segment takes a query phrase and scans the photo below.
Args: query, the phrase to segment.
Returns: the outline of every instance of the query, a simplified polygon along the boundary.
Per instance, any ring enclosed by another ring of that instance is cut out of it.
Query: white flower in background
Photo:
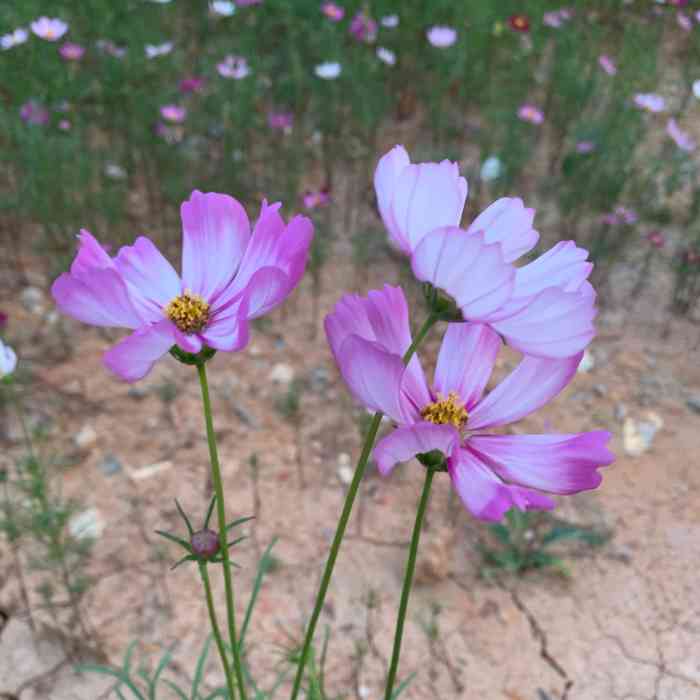
[[[399,17],[395,14],[391,14],[393,15],[388,15],[384,17],[380,20],[381,25],[386,28],[394,28],[398,26],[399,22]]]
[[[126,179],[127,173],[122,167],[115,163],[110,162],[105,165],[104,171],[105,175],[111,179],[118,180]]]
[[[167,4],[172,1],[170,0],[148,0],[151,2],[158,4]]]
[[[17,28],[12,32],[0,37],[0,46],[4,51],[26,42],[28,38],[28,31],[23,28]]]
[[[382,47],[377,47],[376,54],[379,59],[385,63],[393,66],[396,62],[396,54],[392,51],[386,48]]]
[[[325,80],[332,80],[337,78],[341,74],[342,68],[340,63],[336,62],[325,62],[316,66],[314,70],[316,76]]]
[[[240,80],[248,76],[250,71],[247,61],[244,57],[231,55],[227,55],[222,62],[217,64],[217,71],[223,78]]]
[[[33,33],[40,38],[50,41],[57,41],[67,32],[69,27],[67,23],[57,18],[50,18],[43,16],[35,21],[31,22],[30,26]]]
[[[697,99],[700,99],[700,80],[697,80],[693,82],[692,87],[692,91],[694,95]]]
[[[13,373],[17,364],[17,358],[13,349],[7,345],[5,345],[0,339],[0,379]]]
[[[488,182],[496,179],[502,174],[503,168],[501,160],[496,156],[489,156],[483,163],[480,172],[481,179]]]
[[[159,56],[166,55],[172,51],[173,47],[173,42],[164,42],[163,44],[157,45],[153,45],[147,44],[145,47],[145,51],[147,58],[151,59]]]
[[[212,12],[218,15],[226,17],[234,15],[236,10],[236,7],[234,3],[228,0],[215,0],[210,4],[210,8]]]
[[[453,45],[457,39],[457,34],[456,30],[448,26],[432,26],[426,33],[427,39],[432,46],[439,48],[447,48]]]

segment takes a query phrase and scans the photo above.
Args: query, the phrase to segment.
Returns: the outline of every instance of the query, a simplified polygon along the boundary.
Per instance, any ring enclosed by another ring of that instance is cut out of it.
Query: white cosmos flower
[[[392,51],[386,48],[382,47],[378,47],[376,51],[377,56],[380,60],[389,65],[393,66],[396,62],[396,54]]]
[[[501,175],[503,168],[501,160],[496,156],[489,156],[483,163],[480,172],[481,179],[488,182],[496,179]]]
[[[316,66],[314,70],[316,76],[325,80],[332,80],[337,78],[341,74],[342,68],[340,63],[336,62],[325,62]]]
[[[0,340],[0,379],[13,373],[17,364],[17,357],[14,351],[10,346],[6,345]]]

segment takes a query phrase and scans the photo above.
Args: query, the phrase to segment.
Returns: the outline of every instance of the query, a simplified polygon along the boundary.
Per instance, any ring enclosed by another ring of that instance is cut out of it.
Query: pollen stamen
[[[199,295],[194,293],[189,290],[185,290],[185,292],[171,300],[165,308],[164,313],[177,327],[181,331],[188,334],[200,332],[204,329],[209,321],[210,305]]]
[[[446,398],[438,393],[438,400],[425,406],[421,411],[421,415],[425,420],[435,424],[447,424],[452,425],[458,429],[462,429],[466,423],[468,418],[468,413],[456,392],[450,392]]]

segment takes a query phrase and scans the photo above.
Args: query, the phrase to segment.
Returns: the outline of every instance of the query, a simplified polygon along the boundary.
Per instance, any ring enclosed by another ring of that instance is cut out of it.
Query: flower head
[[[657,113],[665,110],[666,106],[664,98],[657,94],[649,93],[639,93],[634,96],[634,102],[637,106],[650,112]]]
[[[330,203],[331,200],[329,191],[326,189],[322,189],[317,191],[308,191],[304,194],[302,199],[303,205],[306,209],[314,209],[325,206]]]
[[[537,125],[541,125],[544,120],[544,113],[538,108],[532,104],[526,103],[519,108],[517,114],[518,118],[524,121]]]
[[[200,92],[204,86],[206,81],[204,77],[200,76],[191,76],[180,80],[179,87],[180,92],[187,94],[188,93]]]
[[[671,118],[668,122],[666,127],[666,131],[668,135],[676,144],[680,149],[687,152],[695,151],[697,144],[690,134],[680,129],[675,119]]]
[[[700,80],[697,80],[693,82],[692,87],[692,91],[694,96],[698,99],[700,99]]]
[[[692,19],[685,14],[686,13],[679,12],[676,17],[678,25],[685,31],[691,31],[693,27]]]
[[[611,435],[605,431],[559,435],[490,435],[487,430],[515,422],[544,406],[562,391],[573,378],[583,353],[557,360],[524,356],[519,365],[485,397],[484,392],[502,344],[498,334],[483,324],[449,324],[441,345],[432,386],[427,380],[417,355],[405,367],[401,358],[411,344],[407,304],[401,289],[385,286],[383,290],[370,292],[366,298],[348,294],[324,320],[327,338],[337,364],[353,396],[370,410],[386,413],[397,425],[396,429],[377,443],[372,456],[383,476],[389,474],[397,463],[436,451],[442,454],[453,485],[467,509],[478,519],[498,522],[508,509],[553,508],[553,502],[542,493],[569,494],[598,487],[602,478],[596,469],[613,462],[614,457],[605,447]]]
[[[187,113],[186,108],[173,104],[168,104],[160,108],[160,113],[163,119],[172,123],[182,123],[186,119]]]
[[[13,373],[17,364],[17,357],[13,349],[9,346],[5,344],[0,339],[0,379],[1,379]]]
[[[530,23],[529,19],[526,15],[522,14],[514,14],[509,17],[508,22],[510,27],[514,30],[520,32],[528,32],[530,28]]]
[[[382,17],[380,21],[381,25],[386,28],[396,28],[399,24],[399,16],[395,14],[393,14]]]
[[[591,141],[584,140],[576,143],[575,149],[577,153],[582,154],[587,154],[593,152],[597,147],[595,143]]]
[[[239,56],[227,55],[223,61],[217,64],[217,71],[223,78],[240,80],[248,76],[250,71],[247,61],[244,57]]]
[[[77,61],[81,60],[85,52],[85,48],[78,44],[71,42],[65,42],[59,49],[59,54],[64,60],[71,61]]]
[[[342,20],[345,14],[344,8],[337,4],[333,2],[323,2],[321,6],[321,10],[324,15],[329,19],[334,22],[338,22]]]
[[[364,12],[358,12],[353,18],[350,24],[349,31],[352,36],[359,41],[367,43],[373,43],[376,39],[378,29],[376,21]]]
[[[447,48],[452,46],[457,40],[457,33],[454,28],[447,26],[433,26],[427,31],[426,35],[429,42],[432,46],[439,48]]]
[[[8,320],[8,314],[2,311],[0,311],[0,331],[4,330],[6,328]]]
[[[43,16],[31,23],[31,31],[37,36],[48,41],[56,41],[62,37],[68,30],[68,24],[57,18],[50,18]]]
[[[153,45],[147,44],[145,47],[145,51],[147,58],[151,59],[168,54],[172,51],[173,47],[173,42],[165,42],[158,45]]]
[[[235,3],[228,0],[213,0],[210,4],[211,12],[217,15],[226,17],[234,15],[236,10],[236,6]]]
[[[277,111],[270,111],[268,114],[268,123],[271,129],[287,132],[291,131],[293,124],[293,115],[291,112]]]
[[[324,62],[316,66],[314,70],[315,75],[320,78],[326,80],[333,80],[339,77],[342,71],[342,67],[340,63],[336,62]]]
[[[13,31],[0,37],[0,46],[4,51],[26,42],[28,38],[28,31],[23,28],[18,28]]]
[[[395,52],[383,47],[378,47],[376,51],[377,57],[384,63],[391,66],[395,65],[396,61],[396,56]]]
[[[610,56],[604,54],[599,57],[598,62],[600,66],[604,72],[611,76],[615,75],[617,73],[617,69],[616,65]]]
[[[647,234],[646,238],[648,242],[656,248],[660,248],[664,247],[666,241],[665,237],[662,232],[658,231],[654,231]]]
[[[483,163],[480,172],[481,179],[488,182],[497,179],[502,174],[503,168],[502,161],[496,156],[489,156]]]
[[[225,351],[240,351],[248,342],[250,320],[265,314],[282,302],[295,287],[304,271],[313,229],[307,217],[295,216],[286,226],[278,212],[281,205],[264,202],[252,232],[247,215],[238,201],[228,195],[195,191],[181,207],[183,230],[182,275],[178,274],[148,238],[139,237],[133,245],[121,248],[115,258],[111,258],[88,231],[81,230],[79,250],[69,272],[61,275],[53,284],[52,294],[61,312],[92,325],[130,328],[133,332],[106,352],[104,359],[106,366],[126,381],[135,381],[146,375],[157,360],[175,345],[187,353],[198,353],[205,347]]]
[[[49,119],[49,112],[47,108],[35,100],[29,100],[20,107],[20,118],[26,123],[36,125],[44,125],[48,123]]]

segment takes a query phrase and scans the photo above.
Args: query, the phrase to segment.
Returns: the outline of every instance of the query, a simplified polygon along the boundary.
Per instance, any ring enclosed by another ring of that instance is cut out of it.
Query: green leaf
[[[192,561],[194,562],[198,561],[196,557],[193,555],[187,555],[181,559],[174,564],[170,569],[171,571],[176,569],[177,568],[182,564],[188,561]]]
[[[220,688],[215,691],[211,694],[207,696],[204,700],[215,700],[215,698],[222,698],[225,700],[229,700],[228,696],[228,692],[225,688]],[[229,699],[232,700],[234,699]]]
[[[212,499],[208,508],[204,522],[204,529],[207,529],[209,526],[210,519],[213,512],[214,506],[216,502],[216,495]]]
[[[256,518],[253,516],[247,516],[249,517],[244,517],[236,520],[232,522],[226,526],[226,532],[230,531],[231,529],[235,527]]]
[[[598,532],[589,528],[582,528],[571,525],[563,525],[561,526],[556,526],[545,535],[542,539],[542,546],[547,546],[556,542],[567,540],[577,540],[582,541],[592,546],[600,545],[606,542],[609,536],[606,533]]]
[[[165,538],[178,544],[184,548],[190,553],[192,553],[190,544],[183,539],[171,534],[164,531],[159,530],[155,530],[156,533]]]
[[[170,680],[164,679],[163,683],[164,683],[170,688],[183,700],[190,700],[184,692]]]
[[[134,684],[126,672],[120,669],[116,669],[109,667],[97,665],[82,665],[76,668],[76,672],[91,672],[100,674],[110,676],[118,680],[129,688],[134,695],[139,700],[146,700],[145,696],[140,691]]]
[[[399,685],[393,692],[391,696],[391,700],[396,700],[399,696],[408,686],[412,682],[415,677],[417,672],[413,672],[403,681]]]
[[[123,666],[123,672],[128,676],[130,672],[132,658],[135,650],[139,640],[133,640],[128,646],[125,654]]]
[[[199,687],[200,683],[201,683],[207,658],[212,640],[212,634],[206,640],[198,659],[193,680],[191,692],[191,700],[197,700]]]
[[[510,531],[503,523],[499,523],[489,527],[490,532],[503,544],[506,545],[511,544]]]
[[[160,676],[172,659],[171,646],[163,655],[156,669],[149,687],[149,700],[156,700],[156,689],[158,682]]]
[[[271,551],[279,538],[275,537],[266,549],[259,562],[253,587],[244,618],[239,637],[239,649],[243,650],[245,637],[251,618],[253,610],[265,576],[270,567],[272,562]]]
[[[177,499],[175,499],[175,503],[178,511],[181,516],[185,522],[190,538],[194,533],[194,532],[189,519],[180,505]]]

